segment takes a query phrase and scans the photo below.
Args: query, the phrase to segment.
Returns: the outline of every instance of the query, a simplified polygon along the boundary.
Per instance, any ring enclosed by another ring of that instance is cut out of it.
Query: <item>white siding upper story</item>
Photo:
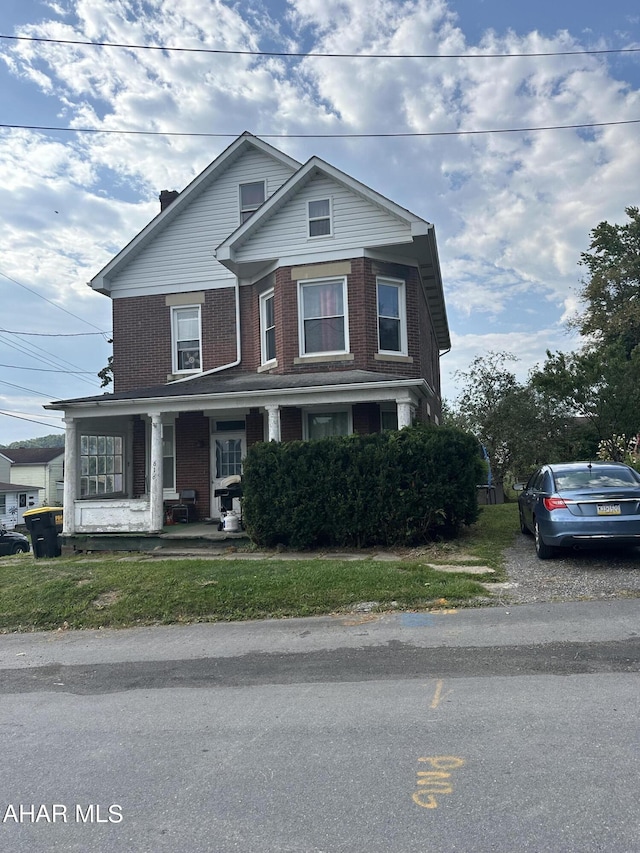
[[[11,461],[0,452],[0,482],[10,482],[10,477]]]
[[[411,224],[340,183],[325,175],[316,175],[291,199],[246,240],[245,244],[235,247],[235,259],[239,262],[250,262],[265,259],[304,255],[315,256],[324,252],[346,251],[357,248],[411,243]],[[332,217],[332,232],[330,236],[308,237],[308,201],[331,199]]]
[[[294,172],[293,168],[256,149],[250,149],[244,153],[195,198],[148,244],[120,270],[109,276],[112,298],[179,292],[227,286],[233,282],[227,269],[216,260],[214,254],[215,248],[240,226],[239,187],[241,183],[266,180],[266,198],[270,197]]]
[[[59,499],[57,483],[63,479],[63,467],[64,455],[45,464],[16,464],[12,466],[9,482],[16,483],[27,486],[32,486],[40,491],[40,498],[44,505],[55,504]]]

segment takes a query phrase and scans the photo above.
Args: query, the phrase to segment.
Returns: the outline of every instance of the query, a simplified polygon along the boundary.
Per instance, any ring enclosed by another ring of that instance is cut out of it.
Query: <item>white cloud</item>
[[[630,63],[628,79],[616,79],[605,59],[591,56],[488,59],[295,59],[129,50],[18,42],[3,46],[0,56],[14,84],[49,106],[49,115],[39,123],[121,130],[145,129],[201,133],[382,133],[440,132],[628,120],[639,118],[640,96]],[[640,168],[636,125],[595,129],[418,138],[338,140],[270,140],[301,161],[316,153],[436,225],[451,323],[477,324],[478,335],[452,328],[454,348],[442,363],[465,368],[478,349],[510,349],[521,356],[523,369],[548,347],[570,348],[560,325],[572,312],[582,271],[577,262],[589,243],[589,233],[601,220],[622,221]],[[90,292],[84,283],[157,212],[159,190],[184,188],[232,139],[122,135],[49,135],[17,131],[0,133],[0,253],[2,270],[83,314],[109,324],[110,303]],[[263,3],[229,4],[212,0],[136,3],[131,0],[71,0],[48,3],[49,19],[22,29],[24,33],[54,38],[246,50],[303,45],[315,52],[444,54],[578,50],[583,47],[579,30],[544,37],[537,33],[487,32],[473,43],[451,4],[442,0],[291,0],[278,20]],[[483,335],[490,320],[513,324],[511,333]]]

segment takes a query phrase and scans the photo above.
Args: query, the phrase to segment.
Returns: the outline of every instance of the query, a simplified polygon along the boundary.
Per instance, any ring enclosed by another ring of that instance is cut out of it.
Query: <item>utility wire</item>
[[[382,138],[417,138],[516,133],[523,133],[570,129],[583,129],[638,124],[640,119],[561,125],[539,126],[512,128],[495,128],[491,129],[421,132],[359,133],[326,133],[292,134],[259,133],[260,138],[297,139],[341,139]],[[0,128],[30,130],[48,132],[57,132],[175,137],[237,138],[239,134],[233,133],[183,132],[104,129],[4,124],[0,124]]]
[[[0,410],[0,415],[22,420],[27,422],[41,425],[45,426],[49,428],[55,428],[60,430],[65,431],[65,427],[52,423],[51,424],[39,421],[24,417],[21,417],[18,415]]]
[[[73,371],[69,370],[55,369],[35,368],[4,364],[0,364],[0,367],[5,368],[31,371],[42,372],[47,372],[61,374],[74,374],[89,375],[96,376],[95,372],[91,371],[83,371],[77,370]]]
[[[8,340],[0,335],[0,342],[26,355],[31,358],[38,360],[38,356],[32,350],[37,350],[47,356],[48,356],[47,363],[55,367],[59,368],[61,372],[65,372],[64,364],[77,370],[78,366],[64,359],[58,357],[41,347],[35,344],[30,344],[29,349]],[[81,381],[88,383],[87,384],[93,385],[96,383],[88,380],[83,377],[79,377]]]
[[[0,270],[0,275],[17,285],[42,299],[59,310],[90,326],[104,334],[96,325],[77,315],[71,312],[45,297],[41,294],[18,281]]]
[[[0,35],[0,39],[19,41],[94,47],[121,48],[121,49],[230,55],[294,58],[318,58],[383,59],[480,59],[503,58],[543,57],[562,56],[611,54],[640,52],[640,48],[589,49],[572,51],[557,51],[522,53],[486,54],[477,53],[455,54],[395,54],[339,53],[267,51],[232,49],[219,49],[200,47],[178,47],[162,45],[146,45],[131,43],[117,43],[63,39],[30,36]]]
[[[50,399],[51,395],[18,385],[8,382],[5,380],[0,380],[0,384],[6,385],[20,390]]]
[[[112,334],[109,332],[96,332],[74,333],[50,333],[36,332],[14,331],[0,328],[0,333],[3,333],[22,336],[62,337],[99,336]]]

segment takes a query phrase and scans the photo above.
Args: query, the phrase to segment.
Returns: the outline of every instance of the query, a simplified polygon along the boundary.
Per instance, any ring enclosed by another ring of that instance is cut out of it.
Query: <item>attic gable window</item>
[[[239,185],[240,203],[240,222],[243,223],[264,203],[266,196],[266,189],[264,180],[255,182],[245,183]]]
[[[332,232],[332,219],[331,200],[327,197],[326,199],[314,200],[308,202],[308,233],[309,237],[331,236]]]
[[[197,371],[201,370],[201,338],[200,305],[185,307],[172,307],[173,373],[180,373]]]

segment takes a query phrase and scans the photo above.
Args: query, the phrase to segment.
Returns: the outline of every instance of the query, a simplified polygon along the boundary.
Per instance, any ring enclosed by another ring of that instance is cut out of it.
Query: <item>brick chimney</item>
[[[161,213],[163,211],[176,199],[180,192],[176,191],[162,190],[159,195]]]

